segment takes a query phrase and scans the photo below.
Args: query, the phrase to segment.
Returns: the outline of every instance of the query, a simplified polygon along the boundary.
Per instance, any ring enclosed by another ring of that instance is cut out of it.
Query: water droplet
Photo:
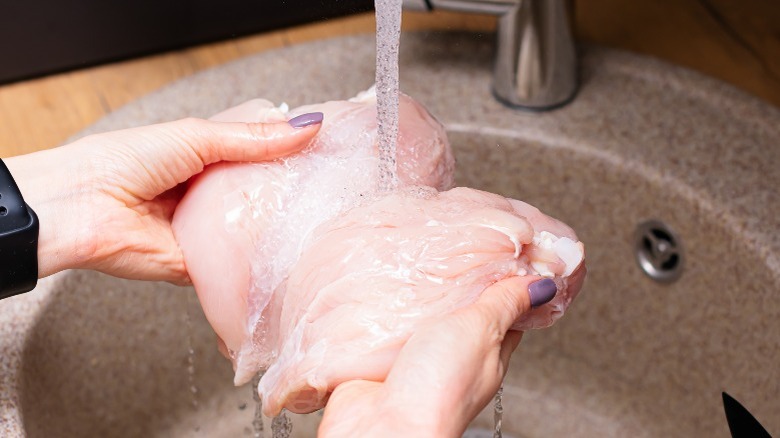
[[[198,407],[198,400],[197,396],[198,390],[195,381],[195,355],[193,335],[193,329],[191,313],[192,301],[192,295],[191,291],[186,291],[186,299],[185,304],[186,308],[185,317],[185,321],[187,349],[187,369],[189,389],[191,394],[191,405],[196,411]]]
[[[503,381],[494,398],[494,425],[493,438],[502,438],[502,424],[503,408],[502,404],[503,388]]]

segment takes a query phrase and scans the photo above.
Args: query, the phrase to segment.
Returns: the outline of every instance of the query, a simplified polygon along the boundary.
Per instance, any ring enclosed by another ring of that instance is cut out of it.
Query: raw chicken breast
[[[300,114],[317,111],[324,112],[324,121],[319,133],[302,154],[269,163],[221,163],[210,166],[193,181],[174,216],[173,229],[183,251],[188,270],[207,318],[224,344],[224,352],[232,358],[236,372],[235,383],[244,383],[260,370],[266,368],[276,355],[277,347],[264,342],[265,326],[260,319],[261,313],[300,255],[305,238],[318,225],[350,207],[377,190],[376,99],[372,89],[348,101],[338,101],[300,107],[291,111],[260,99],[250,101],[211,118],[220,121],[267,122],[286,120]],[[400,184],[416,184],[445,189],[453,185],[454,160],[442,126],[423,108],[409,97],[402,94],[400,101],[398,172]]]
[[[277,414],[283,407],[295,412],[309,412],[323,407],[331,391],[342,382],[354,379],[383,380],[399,351],[416,327],[471,303],[489,285],[508,276],[533,274],[554,278],[559,290],[552,302],[531,311],[515,323],[515,329],[544,328],[559,318],[579,291],[584,274],[584,249],[572,229],[525,203],[464,187],[442,192],[452,185],[453,159],[442,126],[408,96],[401,97],[398,151],[398,174],[401,188],[391,193],[377,193],[375,99],[370,91],[351,101],[308,106],[288,112],[265,101],[252,101],[214,117],[219,120],[244,121],[284,120],[309,111],[325,112],[323,128],[306,150],[299,155],[272,163],[250,164],[220,164],[208,167],[193,183],[175,215],[174,228],[206,316],[225,345],[236,371],[235,384],[246,382],[258,371],[267,370],[259,385],[266,415]]]
[[[570,228],[543,215],[531,206],[496,195],[467,188],[457,188],[440,193],[431,188],[410,187],[363,206],[356,207],[317,228],[282,288],[284,295],[274,299],[263,314],[269,328],[268,340],[280,346],[279,355],[264,375],[259,386],[266,413],[277,413],[283,407],[302,414],[323,407],[328,395],[338,384],[355,379],[383,381],[401,348],[415,329],[473,302],[488,285],[510,276],[532,274],[555,278],[559,292],[551,303],[533,310],[516,322],[513,328],[524,329],[549,326],[560,316],[579,290],[579,284],[569,289],[566,277],[579,267],[583,256],[583,248]],[[527,216],[540,219],[535,225]]]

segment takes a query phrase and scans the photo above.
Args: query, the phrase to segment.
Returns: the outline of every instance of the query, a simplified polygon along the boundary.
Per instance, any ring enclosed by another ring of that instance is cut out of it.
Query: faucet
[[[404,7],[409,10],[430,11],[436,9],[499,15],[497,31],[497,55],[494,66],[493,93],[499,101],[510,107],[535,111],[551,110],[566,104],[575,96],[578,87],[577,60],[570,18],[572,9],[566,0],[403,0]]]

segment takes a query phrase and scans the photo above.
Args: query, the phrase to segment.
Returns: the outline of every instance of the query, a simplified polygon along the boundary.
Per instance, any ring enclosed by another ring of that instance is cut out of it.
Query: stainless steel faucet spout
[[[404,0],[404,8],[418,10],[445,9],[466,12],[493,14],[499,16],[497,54],[494,67],[493,90],[496,98],[506,105],[517,108],[539,111],[554,109],[569,102],[575,95],[578,87],[577,60],[570,18],[571,11],[566,0]]]

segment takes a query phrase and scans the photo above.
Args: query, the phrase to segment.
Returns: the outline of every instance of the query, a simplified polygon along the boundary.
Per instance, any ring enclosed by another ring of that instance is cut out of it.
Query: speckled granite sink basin
[[[653,60],[597,48],[583,50],[582,90],[572,104],[555,112],[537,115],[510,111],[493,100],[489,90],[492,38],[473,35],[407,35],[402,45],[402,88],[425,104],[447,126],[459,161],[458,183],[524,199],[572,225],[587,244],[590,276],[583,293],[566,317],[552,329],[530,333],[516,355],[506,383],[504,431],[519,436],[728,436],[719,394],[725,390],[744,403],[771,432],[780,435],[780,272],[780,111],[717,82]],[[96,436],[248,436],[253,408],[249,387],[232,388],[230,365],[216,353],[215,340],[199,309],[192,290],[161,284],[116,280],[97,273],[73,271],[42,281],[35,292],[0,302],[0,436],[69,437]],[[348,97],[373,83],[373,37],[363,36],[317,42],[251,57],[187,79],[117,111],[89,130],[93,132],[190,116],[205,116],[255,96],[296,104]],[[648,218],[664,219],[682,238],[688,260],[681,280],[669,285],[656,284],[639,271],[633,255],[634,226]],[[298,436],[314,436],[317,414],[295,419]],[[189,344],[195,349],[194,374],[187,373]],[[489,425],[490,414],[477,421]]]

